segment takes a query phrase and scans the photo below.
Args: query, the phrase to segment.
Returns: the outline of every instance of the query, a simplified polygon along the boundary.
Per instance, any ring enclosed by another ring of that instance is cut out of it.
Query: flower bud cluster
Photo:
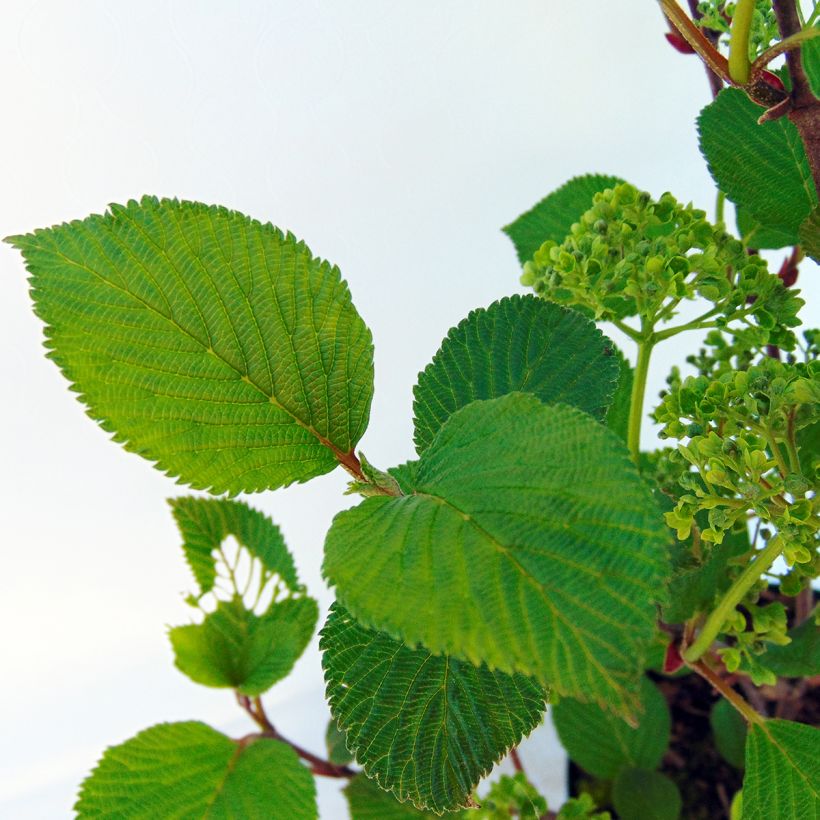
[[[780,32],[772,6],[771,0],[757,0],[751,24],[749,39],[749,59],[753,60],[762,53],[775,41],[780,39]],[[736,3],[726,3],[721,0],[702,0],[697,7],[700,17],[695,22],[702,28],[722,33],[723,44],[728,45],[728,37]]]
[[[594,195],[592,207],[582,215],[563,242],[546,241],[525,266],[520,280],[545,298],[590,312],[597,320],[619,321],[632,316],[641,316],[642,326],[652,326],[673,316],[680,301],[701,297],[715,304],[709,315],[710,323],[720,328],[737,319],[755,331],[761,343],[772,343],[788,350],[795,346],[790,328],[799,324],[796,314],[803,302],[774,275],[769,272],[763,258],[747,255],[741,242],[727,234],[722,226],[710,225],[703,211],[679,203],[667,192],[656,201],[627,182]]]

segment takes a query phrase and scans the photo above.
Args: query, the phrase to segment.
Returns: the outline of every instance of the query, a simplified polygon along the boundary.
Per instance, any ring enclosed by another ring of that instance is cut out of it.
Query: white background
[[[0,130],[0,236],[79,217],[144,193],[221,203],[293,231],[318,254],[339,264],[376,342],[376,389],[370,428],[360,446],[375,464],[386,467],[411,457],[411,388],[448,329],[473,309],[519,289],[515,254],[499,228],[574,174],[596,171],[621,175],[655,194],[667,190],[712,212],[714,191],[698,150],[693,120],[709,94],[700,64],[666,45],[659,8],[646,0],[611,2],[431,0],[408,2],[87,2],[5,0],[0,28],[3,121]],[[31,313],[23,267],[15,251],[0,247],[0,379],[2,550],[0,705],[0,817],[57,818],[69,816],[77,784],[105,748],[158,721],[199,718],[237,735],[249,730],[228,692],[193,685],[174,669],[164,630],[189,618],[181,594],[192,587],[164,498],[186,491],[111,442],[86,416],[55,367],[43,358],[41,326]],[[323,537],[335,512],[356,502],[342,495],[346,477],[339,471],[304,485],[251,498],[281,525],[304,579],[325,608],[332,598],[319,579]],[[319,752],[327,717],[315,642],[292,676],[265,699],[280,730]],[[564,765],[547,729],[524,749],[525,765],[558,805]],[[347,815],[335,782],[320,782],[322,819]],[[651,371],[650,404],[679,349],[661,347]],[[802,282],[816,281],[816,269],[806,263]]]

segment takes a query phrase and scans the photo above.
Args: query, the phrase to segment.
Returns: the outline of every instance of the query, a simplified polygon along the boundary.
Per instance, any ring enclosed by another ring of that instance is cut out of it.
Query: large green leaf
[[[344,790],[349,805],[351,820],[411,820],[415,818],[428,818],[432,820],[440,816],[432,812],[415,808],[412,804],[399,802],[393,794],[380,788],[376,782],[363,775],[358,775],[351,780]],[[447,818],[470,818],[466,812],[447,813]]]
[[[820,814],[820,730],[811,726],[783,720],[769,720],[751,726],[746,745],[746,772],[743,784],[743,820],[816,820]]]
[[[596,193],[624,182],[618,177],[594,174],[575,177],[540,201],[532,208],[503,229],[515,246],[518,257],[522,264],[532,258],[535,252],[547,239],[560,243],[569,234],[572,224],[578,221],[581,215],[591,207],[593,198]]]
[[[675,820],[679,818],[682,806],[682,799],[677,786],[671,779],[657,772],[631,768],[622,771],[614,782],[612,792],[612,800],[620,820]]]
[[[94,419],[128,449],[156,463],[158,468],[197,488],[235,493],[272,489],[329,472],[357,444],[368,422],[373,376],[371,335],[354,308],[338,269],[314,257],[303,243],[271,226],[220,207],[147,197],[124,206],[112,205],[109,212],[7,240],[21,250],[30,271],[35,310],[46,324],[47,347]]]
[[[503,298],[486,309],[475,310],[448,334],[432,361],[421,374],[414,390],[415,432],[416,449],[420,453],[427,448],[444,421],[457,410],[475,400],[495,398],[514,391],[532,393],[546,403],[561,402],[575,406],[599,418],[603,417],[617,384],[618,368],[614,345],[597,329],[593,322],[576,312],[530,295]]]
[[[330,709],[347,737],[347,743],[368,775],[403,801],[438,812],[468,806],[474,788],[491,767],[539,723],[545,709],[545,692],[536,682],[520,674],[508,675],[443,655],[434,655],[422,648],[412,648],[382,633],[360,625],[338,604],[333,605],[320,640]]]
[[[634,767],[651,770],[658,766],[669,744],[671,725],[670,713],[666,700],[650,680],[644,677],[641,683],[641,701],[643,708],[638,727],[632,728],[616,716],[594,704],[582,703],[570,698],[563,699],[552,708],[552,717],[562,743],[571,759],[591,774],[604,779],[613,779],[623,768]]]
[[[272,603],[265,613],[259,616],[246,608],[240,597],[227,601],[220,601],[215,611],[208,614],[201,623],[172,628],[169,633],[175,656],[175,665],[195,682],[214,687],[227,687],[249,696],[259,696],[289,673],[312,637],[318,617],[318,606],[311,597],[294,598]]]
[[[789,677],[812,677],[820,674],[820,610],[816,609],[814,613],[801,624],[789,630],[788,635],[791,639],[791,643],[784,645],[770,645],[765,653],[760,659],[762,664],[780,676]]]
[[[217,555],[225,539],[231,536],[255,558],[259,560],[267,573],[278,576],[292,593],[301,591],[293,559],[286,546],[279,527],[261,512],[241,502],[229,500],[192,497],[182,497],[168,500],[183,538],[183,551],[203,595],[213,589],[217,571]]]
[[[324,573],[337,590],[339,601],[361,622],[405,641],[505,671],[530,674],[559,692],[630,714],[636,705],[643,656],[655,633],[655,601],[662,596],[667,571],[666,536],[660,515],[617,436],[583,412],[561,405],[545,405],[530,394],[514,393],[500,398],[472,403],[451,415],[417,463],[414,492],[397,498],[373,497],[336,517],[327,536]]]
[[[182,820],[312,820],[318,817],[313,777],[290,747],[276,740],[259,739],[249,742],[235,741],[198,721],[157,725],[141,732],[126,742],[108,749],[94,770],[83,783],[75,809],[79,818],[116,818],[120,820],[156,820],[161,817]]]
[[[698,119],[701,150],[718,187],[762,229],[779,231],[790,244],[797,244],[799,227],[817,203],[817,197],[804,147],[796,128],[786,117],[760,124],[756,122],[763,111],[739,89],[723,89],[714,102],[704,108]]]

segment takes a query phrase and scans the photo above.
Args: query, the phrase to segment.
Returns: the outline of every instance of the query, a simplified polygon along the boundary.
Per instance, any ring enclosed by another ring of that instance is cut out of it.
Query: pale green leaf
[[[560,243],[569,234],[572,224],[578,221],[581,215],[592,206],[593,197],[596,193],[615,186],[623,182],[619,177],[595,174],[575,177],[540,201],[532,208],[503,229],[515,246],[519,260],[522,264],[532,258],[535,252],[545,241],[550,240]]]
[[[612,801],[620,820],[678,820],[682,806],[682,799],[677,786],[672,780],[658,772],[633,768],[623,770],[614,782],[612,792]]]
[[[235,741],[198,721],[157,725],[141,732],[126,742],[108,749],[94,770],[83,783],[75,809],[79,820],[90,818],[116,818],[120,820],[154,820],[172,818],[179,820],[312,820],[318,817],[313,776],[289,746],[276,740],[260,739],[244,743]]]
[[[128,449],[154,462],[159,469],[197,488],[234,493],[272,489],[329,472],[356,444],[367,426],[373,379],[371,335],[356,311],[338,269],[314,257],[303,243],[271,226],[220,207],[147,197],[124,206],[111,205],[109,212],[7,240],[22,252],[29,270],[36,313],[46,322],[47,347],[94,419]]]
[[[618,363],[618,382],[605,418],[605,424],[625,442],[628,438],[628,429],[634,373],[633,369],[620,350],[612,345],[614,355]]]
[[[796,128],[786,117],[760,124],[756,121],[764,111],[751,101],[742,90],[731,88],[722,90],[716,100],[704,108],[698,120],[701,150],[718,187],[752,220],[768,231],[776,230],[789,240],[786,244],[796,244],[800,225],[817,203],[817,197],[804,147]]]
[[[392,792],[381,789],[376,782],[363,775],[358,775],[351,780],[344,790],[349,805],[351,820],[411,820],[415,818],[426,818],[433,820],[439,816],[432,812],[415,808],[411,803],[398,801]],[[465,812],[458,811],[445,815],[453,820],[471,817]]]
[[[724,759],[734,767],[740,769],[744,769],[745,747],[747,732],[747,725],[745,720],[735,708],[726,700],[721,698],[714,705],[710,713],[710,723],[714,737],[716,747]]]
[[[480,798],[480,807],[471,813],[477,820],[508,820],[513,817],[523,820],[540,820],[547,812],[547,801],[528,780],[524,772],[519,771],[511,775],[503,774],[491,783],[489,790]]]
[[[820,37],[816,37],[802,43],[801,48],[801,56],[804,69],[812,91],[815,97],[820,98]]]
[[[207,614],[202,623],[175,627],[169,631],[177,668],[197,683],[214,687],[227,687],[249,696],[256,696],[265,692],[278,681],[287,676],[311,639],[318,619],[318,606],[311,597],[293,598],[272,603],[261,617],[247,609],[240,598],[236,597],[230,601],[220,601],[215,611]]]
[[[340,605],[334,603],[321,637],[328,701],[341,729],[347,733],[347,744],[367,774],[403,801],[438,812],[468,806],[473,789],[500,759],[539,723],[546,706],[544,689],[524,675],[508,675],[419,648],[413,648],[356,622]]]
[[[746,745],[746,771],[743,783],[743,820],[816,820],[820,814],[820,729],[808,725],[782,720],[767,720],[761,724],[751,725]]]
[[[660,515],[617,436],[583,412],[561,405],[545,405],[530,394],[514,393],[501,398],[471,403],[450,417],[417,463],[414,492],[398,498],[376,497],[336,516],[326,542],[324,573],[337,590],[339,601],[361,622],[404,641],[505,671],[529,674],[563,694],[600,703],[625,714],[633,711],[645,652],[655,633],[655,601],[661,598],[668,569],[665,532]]]
[[[641,682],[640,696],[643,709],[639,716],[639,725],[634,729],[616,716],[594,704],[582,703],[570,698],[561,699],[552,709],[553,721],[562,743],[571,759],[589,773],[603,779],[613,779],[622,769],[632,767],[652,770],[658,766],[669,744],[671,727],[671,718],[666,700],[651,681],[644,677]]]
[[[432,361],[420,375],[414,391],[414,420],[416,449],[420,453],[427,448],[444,421],[457,410],[475,400],[495,398],[514,391],[531,393],[547,404],[559,402],[575,406],[599,418],[605,414],[618,380],[618,365],[612,342],[597,329],[594,323],[576,312],[530,295],[517,295],[497,301],[488,308],[475,310],[448,334]]]
[[[301,591],[292,557],[286,546],[279,527],[261,512],[241,502],[225,499],[215,499],[192,497],[181,497],[168,500],[183,538],[183,551],[203,595],[212,590],[216,576],[217,554],[226,538],[231,536],[255,558],[259,560],[268,573],[278,576],[291,592]]]

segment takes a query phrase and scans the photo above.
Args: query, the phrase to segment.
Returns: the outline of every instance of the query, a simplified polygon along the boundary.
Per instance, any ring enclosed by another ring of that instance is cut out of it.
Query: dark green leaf
[[[562,743],[572,760],[592,775],[605,779],[613,779],[622,769],[632,767],[652,770],[658,766],[669,744],[671,724],[669,709],[665,698],[647,678],[643,678],[641,685],[641,700],[644,711],[640,715],[638,728],[632,728],[616,716],[594,704],[582,703],[570,698],[560,700],[552,709],[552,717]]]
[[[680,816],[682,801],[678,788],[672,780],[657,772],[633,768],[623,770],[613,784],[612,799],[620,820],[677,820]]]
[[[263,818],[274,820],[314,820],[317,816],[314,779],[290,747],[276,740],[262,739],[247,743],[234,741],[202,723],[186,722],[155,725],[122,744],[109,748],[82,786],[75,809],[80,820],[88,818],[115,818],[119,820],[157,820],[161,818],[224,820]]]
[[[564,405],[545,405],[529,394],[514,393],[497,399],[475,402],[451,415],[418,462],[414,492],[398,498],[376,497],[336,516],[326,540],[324,572],[344,606],[362,623],[413,644],[506,671],[530,674],[558,691],[629,715],[636,703],[643,659],[655,632],[655,601],[665,593],[667,535],[659,513],[618,437],[586,414]]]
[[[126,206],[112,205],[109,212],[7,240],[22,252],[30,273],[36,312],[44,320],[50,353],[94,418],[128,449],[154,462],[159,469],[197,488],[232,493],[273,489],[329,472],[337,465],[337,455],[351,452],[366,428],[372,394],[373,371],[371,335],[353,306],[338,269],[314,257],[303,243],[271,226],[221,207],[147,197]]]
[[[546,403],[563,402],[602,419],[618,381],[618,365],[614,345],[587,319],[576,312],[535,297],[517,295],[500,300],[486,309],[475,310],[448,334],[432,361],[421,374],[414,390],[415,434],[416,449],[420,453],[426,449],[441,426],[452,413],[475,400],[496,398],[514,391],[530,393]]]
[[[325,737],[328,754],[328,760],[335,765],[341,766],[349,764],[353,761],[353,754],[347,749],[346,740],[346,733],[339,729],[337,721],[332,717],[328,723]]]
[[[203,595],[212,590],[216,576],[216,555],[224,540],[231,536],[255,558],[259,560],[266,571],[279,576],[291,592],[301,591],[292,557],[277,525],[261,512],[237,501],[191,497],[183,497],[168,500],[183,538],[183,551]]]
[[[536,250],[547,240],[552,240],[560,243],[569,233],[571,227],[592,204],[593,197],[596,193],[624,182],[618,177],[602,175],[585,175],[572,179],[540,201],[532,208],[503,229],[515,246],[519,260],[522,264],[532,258]]]
[[[820,613],[816,610],[807,620],[787,633],[792,642],[786,645],[770,645],[766,652],[760,659],[762,664],[780,676],[787,677],[812,677],[820,674]]]
[[[746,738],[747,734],[747,725],[745,720],[735,708],[726,700],[722,698],[714,704],[710,714],[710,722],[716,745],[718,750],[725,760],[738,769],[744,768]]]
[[[176,627],[169,631],[177,668],[197,683],[215,687],[229,687],[249,696],[259,696],[289,673],[312,637],[318,616],[318,606],[312,598],[302,597],[272,603],[261,617],[247,609],[240,598],[219,602],[215,611],[207,615],[202,623]]]
[[[747,216],[766,230],[776,230],[789,238],[787,244],[797,244],[799,227],[817,203],[817,197],[804,147],[796,128],[786,117],[760,124],[756,121],[764,111],[751,101],[742,90],[731,88],[722,91],[714,102],[704,108],[698,119],[701,151],[718,186]]]
[[[358,775],[343,789],[350,809],[351,820],[410,820],[414,818],[428,818],[434,820],[440,816],[432,812],[417,809],[411,803],[400,803],[393,794],[380,788],[376,782],[363,775]],[[469,818],[468,813],[460,811],[446,814],[447,818]]]
[[[367,773],[400,799],[437,812],[468,806],[473,789],[492,766],[539,723],[545,709],[545,692],[538,684],[522,675],[510,676],[419,648],[415,649],[356,622],[336,603],[323,630],[321,644],[329,704],[340,728],[347,734],[347,744]]]
[[[738,232],[748,247],[752,249],[776,249],[789,246],[793,243],[793,231],[774,228],[765,228],[739,206],[736,210],[736,219]]]
[[[806,219],[802,223],[799,230],[799,242],[804,252],[820,264],[820,207],[815,207]]]
[[[743,786],[743,820],[813,820],[820,815],[820,730],[811,726],[783,720],[767,720],[761,724],[754,724],[750,728],[746,746],[746,770]]]

